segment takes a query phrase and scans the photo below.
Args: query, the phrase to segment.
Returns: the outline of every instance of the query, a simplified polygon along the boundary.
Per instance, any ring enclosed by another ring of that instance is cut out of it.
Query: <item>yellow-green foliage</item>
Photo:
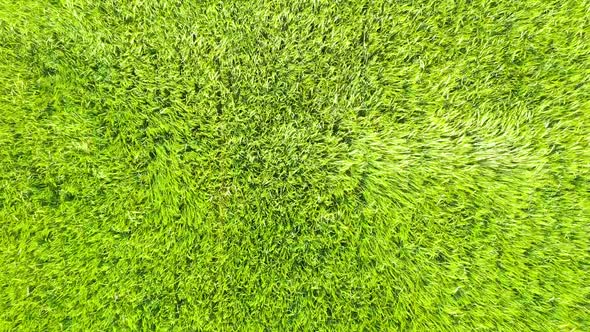
[[[590,325],[590,6],[585,0],[465,1],[303,0],[197,1],[0,0],[0,330],[31,331],[190,330],[495,331],[589,331]]]

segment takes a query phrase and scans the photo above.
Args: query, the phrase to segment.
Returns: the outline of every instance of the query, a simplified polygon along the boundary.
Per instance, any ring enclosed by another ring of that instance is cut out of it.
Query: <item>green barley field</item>
[[[590,3],[583,0],[329,0],[126,0],[0,0],[0,331],[590,331]]]

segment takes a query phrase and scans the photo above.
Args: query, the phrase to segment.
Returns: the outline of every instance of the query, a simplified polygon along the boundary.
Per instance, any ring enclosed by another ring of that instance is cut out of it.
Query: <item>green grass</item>
[[[583,0],[471,1],[410,1],[314,0],[192,1],[0,0],[0,330],[28,331],[173,330],[511,331],[590,331],[590,5]]]

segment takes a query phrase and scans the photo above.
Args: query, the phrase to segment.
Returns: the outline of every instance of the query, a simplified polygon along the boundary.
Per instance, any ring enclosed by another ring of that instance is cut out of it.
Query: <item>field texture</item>
[[[206,330],[479,331],[590,331],[590,2],[582,0],[470,1],[257,0],[239,1],[0,0],[0,331]]]

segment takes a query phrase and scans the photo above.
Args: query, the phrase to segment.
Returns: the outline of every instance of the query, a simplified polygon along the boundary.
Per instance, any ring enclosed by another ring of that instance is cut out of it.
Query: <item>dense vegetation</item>
[[[403,1],[319,0],[190,1],[0,0],[0,329],[5,330],[275,330],[566,331],[590,329],[590,8],[586,0],[501,1],[483,0]]]

